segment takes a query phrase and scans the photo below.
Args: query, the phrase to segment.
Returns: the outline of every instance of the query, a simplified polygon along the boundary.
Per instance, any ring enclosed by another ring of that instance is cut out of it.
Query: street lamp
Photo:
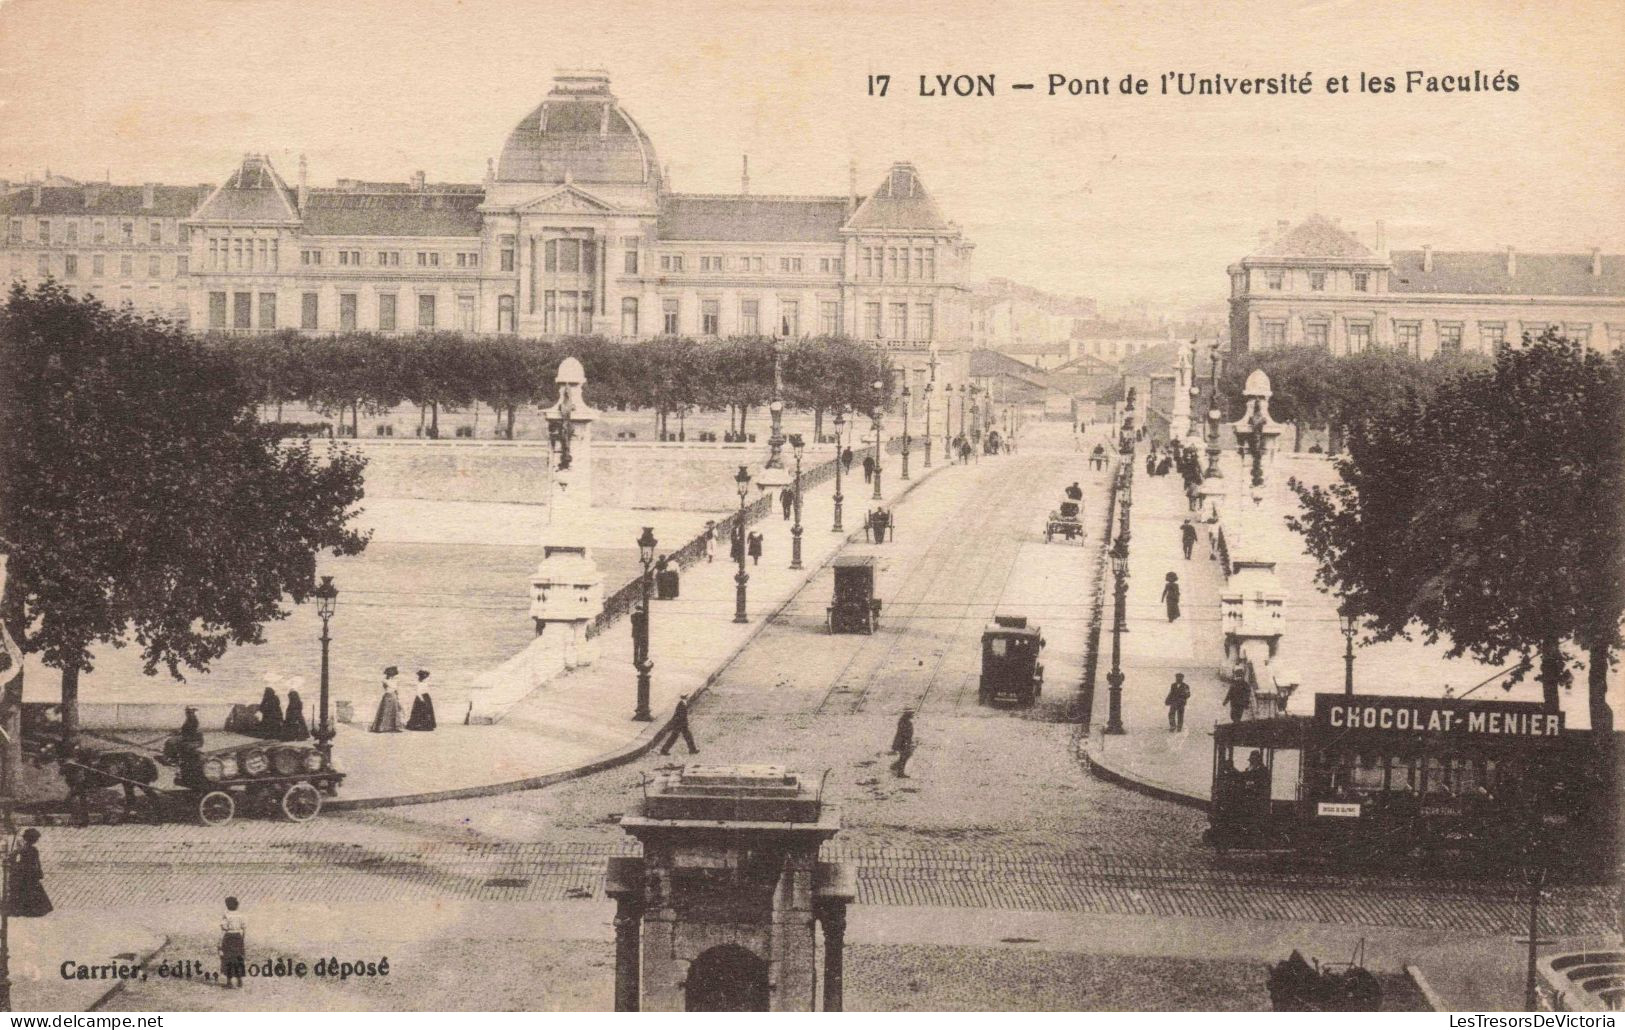
[[[959,389],[959,437],[969,440],[969,436],[966,425],[966,408],[968,387],[966,383],[961,383]]]
[[[317,603],[317,612],[322,621],[320,679],[318,724],[314,735],[318,748],[323,754],[325,767],[330,759],[331,742],[335,734],[329,712],[329,685],[330,681],[329,650],[330,640],[329,623],[336,610],[338,592],[331,576],[323,576],[314,593]]]
[[[793,496],[792,557],[790,569],[799,570],[803,568],[802,559],[802,493],[801,478],[802,462],[805,444],[801,434],[792,434],[789,438],[795,461]]]
[[[971,406],[971,435],[973,459],[979,463],[979,457],[981,449],[980,444],[982,433],[981,415],[979,403],[973,399]],[[973,386],[972,391],[973,395],[977,392]]]
[[[1120,536],[1113,546],[1110,557],[1115,582],[1114,605],[1114,618],[1112,636],[1111,669],[1107,677],[1109,688],[1109,703],[1108,722],[1104,732],[1113,735],[1121,735],[1125,732],[1121,716],[1121,695],[1124,679],[1120,659],[1121,635],[1124,630],[1125,608],[1127,588],[1128,564],[1127,544]]]
[[[842,519],[842,508],[843,496],[841,487],[843,466],[842,431],[845,424],[844,409],[837,409],[834,421],[837,446],[836,450],[835,471],[834,513],[832,532],[843,532]]]
[[[924,454],[924,464],[926,468],[932,468],[932,428],[931,424],[932,408],[932,398],[934,390],[934,383],[928,382],[924,385],[925,407]]]
[[[1355,660],[1354,639],[1358,630],[1358,622],[1356,616],[1346,606],[1340,614],[1340,620],[1341,629],[1346,641],[1346,648],[1344,657],[1345,665],[1345,695],[1352,696],[1354,692],[1354,664]]]
[[[873,383],[875,395],[875,404],[872,417],[872,428],[874,436],[873,500],[882,500],[881,434],[882,430],[882,394],[884,383],[878,380]]]
[[[911,441],[910,432],[910,410],[911,390],[909,385],[905,383],[901,391],[903,422],[901,480],[906,481],[910,480],[909,460]]]
[[[1221,449],[1219,443],[1219,425],[1222,414],[1219,408],[1215,406],[1208,411],[1208,418],[1210,429],[1207,444],[1207,466],[1204,472],[1204,478],[1222,478],[1222,473],[1219,468],[1218,461]]]
[[[652,527],[644,526],[637,542],[641,562],[643,566],[641,619],[634,620],[634,663],[637,673],[637,696],[633,721],[651,721],[650,700],[652,662],[651,657],[651,619],[652,615],[651,592],[652,569],[657,543]]]
[[[746,585],[750,576],[746,570],[746,499],[750,491],[751,478],[748,466],[740,465],[735,479],[740,504],[736,529],[738,545],[737,549],[738,569],[735,576],[736,588],[736,609],[734,623],[745,623],[749,622],[746,612]]]

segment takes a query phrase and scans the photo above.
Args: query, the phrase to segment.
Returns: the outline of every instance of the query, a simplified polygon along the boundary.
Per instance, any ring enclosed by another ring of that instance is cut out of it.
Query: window
[[[189,274],[189,256],[185,254],[176,255],[176,276],[185,276]]]
[[[458,325],[460,331],[473,333],[477,326],[475,299],[472,295],[459,295],[457,299]]]
[[[78,272],[77,255],[72,254],[64,255],[64,273],[65,277],[76,277]]]
[[[120,256],[120,277],[127,278],[133,277],[133,256],[128,254]]]
[[[276,313],[277,294],[273,292],[261,292],[259,296],[259,329],[273,329],[277,328]]]
[[[1418,355],[1420,346],[1420,322],[1403,322],[1395,321],[1394,326],[1394,337],[1396,349],[1410,355]]]
[[[914,320],[913,325],[914,339],[923,341],[932,339],[934,317],[933,306],[928,303],[914,305]]]
[[[800,335],[799,310],[799,301],[781,299],[779,303],[779,335],[786,337],[795,337]]]
[[[322,252],[319,250],[301,250],[301,265],[310,266],[319,266],[322,262]]]
[[[377,254],[377,263],[379,267],[399,267],[400,263],[400,252],[394,251],[379,251]]]
[[[269,251],[270,241],[262,238],[257,241],[259,266],[263,269],[270,269],[269,256]]]
[[[780,273],[800,273],[802,270],[802,257],[780,257]]]
[[[391,292],[378,295],[378,328],[382,331],[394,331],[397,327],[397,296]]]
[[[516,267],[515,244],[515,237],[511,235],[501,235],[499,239],[499,267],[501,271],[514,271]]]
[[[914,248],[914,279],[926,279],[926,274],[925,270],[926,264],[925,262],[926,248]]]
[[[151,278],[157,278],[161,277],[161,256],[155,254],[149,255],[147,275]]]
[[[39,254],[37,261],[37,269],[39,277],[46,277],[50,275],[50,267],[49,256],[46,254]]]
[[[700,270],[703,272],[721,272],[723,269],[723,257],[715,255],[702,255],[700,259]]]
[[[1305,327],[1305,345],[1321,349],[1327,349],[1329,340],[1329,324],[1325,322],[1306,322]]]
[[[177,225],[177,241],[182,244],[188,243],[190,238],[190,228],[184,224]]]
[[[21,242],[22,234],[22,218],[11,218],[8,223],[7,236],[7,242],[13,244]],[[101,239],[99,235],[96,242],[100,242]]]
[[[319,295],[314,292],[306,292],[302,294],[301,317],[301,328],[305,330],[314,330],[318,328],[319,305]]]
[[[223,291],[211,291],[209,295],[209,326],[213,329],[225,329],[227,322],[227,294]]]
[[[105,242],[106,238],[106,225],[104,220],[98,219],[92,222],[92,241],[98,243]]]
[[[637,274],[639,270],[639,264],[638,249],[642,243],[640,237],[633,236],[622,238],[620,242],[624,249],[623,260],[623,271],[627,274]],[[625,312],[623,304],[623,322]]]
[[[748,256],[740,259],[740,270],[756,273],[760,273],[764,271],[764,258],[760,256]]]
[[[338,253],[338,262],[340,266],[346,266],[350,265],[351,251],[341,249]]]
[[[70,220],[65,223],[65,243],[72,245],[78,243],[78,222],[75,220]]]
[[[905,246],[901,248],[892,247],[887,249],[890,275],[893,279],[907,279],[909,275],[909,248]]]
[[[466,268],[477,268],[479,264],[479,254],[476,252],[458,252],[456,259],[457,267]]]
[[[717,336],[720,332],[720,301],[715,299],[701,299],[701,334],[708,336]]]
[[[1584,348],[1589,346],[1591,329],[1590,324],[1582,324],[1566,323],[1563,328],[1563,333],[1565,337]]]
[[[835,336],[840,334],[839,301],[820,301],[820,333],[825,336]]]
[[[92,260],[92,274],[93,278],[101,278],[105,273],[105,260],[104,255],[96,254]]]
[[[1265,272],[1266,287],[1270,290],[1279,291],[1283,289],[1284,285],[1284,272],[1279,270],[1270,270]]]
[[[1353,287],[1356,292],[1369,292],[1369,273],[1353,273]]]
[[[1462,325],[1458,323],[1439,323],[1438,328],[1438,352],[1445,354],[1460,354],[1462,347]]]
[[[1352,322],[1347,324],[1347,353],[1360,353],[1370,348],[1371,338],[1371,324],[1367,322]]]
[[[899,340],[907,338],[908,318],[908,305],[904,303],[890,303],[889,308],[889,339]]]
[[[339,297],[340,305],[339,327],[341,331],[355,331],[357,327],[357,320],[358,298],[356,293],[341,293]]]
[[[422,330],[431,330],[435,329],[436,313],[436,297],[432,294],[419,294],[417,301],[417,327]]]
[[[251,329],[251,312],[252,294],[248,292],[235,292],[232,297],[232,325],[234,329]]]
[[[660,267],[662,271],[679,272],[684,271],[684,256],[680,254],[667,254],[660,257]]]
[[[882,310],[880,302],[865,302],[864,307],[865,322],[864,320],[866,338],[877,339],[882,336]]]
[[[244,268],[243,240],[239,239],[232,239],[233,261],[233,267],[240,269]],[[251,261],[252,255],[252,241],[249,241],[248,251],[248,255]]]
[[[1522,322],[1522,329],[1524,334],[1531,338],[1537,338],[1542,334],[1550,327],[1551,323],[1544,320],[1535,320]]]
[[[590,318],[592,306],[592,291],[557,291],[549,290],[544,292],[544,332],[570,334],[590,331]]]
[[[134,244],[134,225],[133,221],[126,221],[121,223],[121,239],[124,244]]]
[[[1324,292],[1326,288],[1326,272],[1316,272],[1309,273],[1309,283],[1311,291]]]
[[[1480,350],[1493,355],[1505,348],[1506,338],[1506,328],[1504,323],[1479,323]]]
[[[148,225],[149,231],[149,244],[162,244],[162,227],[161,222],[155,219],[149,219]]]
[[[50,244],[51,240],[51,222],[47,219],[40,219],[38,222],[38,242],[43,245]]]
[[[675,335],[679,332],[680,316],[680,303],[678,298],[663,298],[662,303],[662,312],[663,320],[662,331],[667,335]]]
[[[417,252],[416,259],[417,265],[420,267],[428,267],[428,252]]]
[[[755,299],[741,299],[740,304],[740,323],[739,330],[742,335],[754,336],[759,334],[759,301]]]
[[[1260,321],[1261,346],[1266,349],[1284,346],[1286,341],[1286,320],[1269,319]]]
[[[833,258],[827,257],[821,257],[819,260],[819,269],[820,273],[841,275],[842,271],[842,259],[838,257]]]
[[[629,338],[638,336],[639,306],[637,297],[623,297],[621,304],[621,335]]]
[[[497,330],[501,333],[512,333],[516,330],[515,321],[515,296],[503,294],[498,297],[497,314]]]

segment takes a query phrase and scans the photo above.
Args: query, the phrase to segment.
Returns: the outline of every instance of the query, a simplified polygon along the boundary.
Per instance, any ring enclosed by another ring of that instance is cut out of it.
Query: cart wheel
[[[320,792],[308,782],[300,782],[289,786],[282,796],[279,807],[283,815],[291,822],[306,822],[315,818],[322,808],[322,798]]]
[[[198,801],[197,810],[198,817],[201,823],[208,826],[219,826],[228,823],[236,813],[236,802],[228,792],[216,790],[204,794]]]

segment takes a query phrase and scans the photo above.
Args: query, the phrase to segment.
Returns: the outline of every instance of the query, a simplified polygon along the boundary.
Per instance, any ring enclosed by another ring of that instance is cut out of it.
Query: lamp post
[[[1219,436],[1219,425],[1222,414],[1216,406],[1208,411],[1209,431],[1207,445],[1207,466],[1204,472],[1204,478],[1223,478],[1218,463],[1220,453]]]
[[[835,466],[834,514],[832,532],[843,532],[842,517],[842,504],[843,500],[842,487],[843,456],[841,447],[842,431],[845,424],[844,409],[837,409],[834,422],[836,433],[837,449]]]
[[[642,585],[642,618],[634,621],[634,663],[637,673],[637,692],[633,721],[652,721],[650,701],[652,661],[651,656],[651,622],[652,615],[651,592],[652,569],[657,543],[652,527],[644,526],[637,542],[641,562],[643,566]]]
[[[875,392],[875,405],[872,415],[872,428],[874,440],[873,500],[882,500],[881,434],[882,430],[882,392],[885,384],[877,379],[872,386]]]
[[[961,383],[959,389],[959,436],[968,440],[969,436],[966,424],[967,384]]]
[[[331,756],[331,743],[335,734],[329,711],[329,694],[330,674],[329,651],[330,640],[329,623],[335,611],[338,593],[331,576],[323,576],[314,593],[317,600],[317,612],[322,621],[318,726],[313,735],[324,758],[324,766],[328,764]]]
[[[1114,601],[1114,617],[1112,635],[1111,669],[1107,677],[1109,688],[1109,701],[1108,722],[1104,732],[1113,735],[1120,735],[1125,733],[1121,717],[1121,695],[1124,678],[1120,661],[1121,635],[1124,629],[1125,607],[1127,588],[1127,545],[1120,536],[1111,550],[1111,561],[1115,584]]]
[[[928,469],[932,467],[932,427],[931,423],[932,409],[932,397],[934,390],[934,383],[928,382],[924,385],[925,407],[924,452],[924,466]]]
[[[13,857],[18,848],[16,829],[11,823],[10,792],[15,788],[7,783],[4,850],[0,852],[0,886],[0,897],[6,902],[0,905],[0,1011],[9,1012],[13,1010],[11,995],[11,981],[9,973],[9,913],[11,892],[10,875]]]
[[[1258,487],[1263,484],[1263,475],[1261,462],[1264,448],[1264,428],[1265,422],[1261,409],[1261,402],[1255,401],[1253,414],[1249,417],[1248,444],[1252,459],[1251,476],[1251,486]]]
[[[802,462],[805,444],[801,434],[792,434],[789,438],[795,462],[795,468],[793,484],[793,511],[794,519],[792,527],[792,559],[789,569],[802,570],[802,485],[801,480]]]
[[[1354,639],[1358,629],[1357,618],[1346,608],[1340,615],[1340,624],[1346,643],[1344,659],[1345,665],[1345,676],[1344,691],[1346,696],[1352,696],[1354,692],[1354,664],[1355,660]]]
[[[909,385],[905,383],[901,391],[903,422],[901,478],[904,482],[910,480],[909,459],[911,445],[910,428],[910,410],[911,390]]]
[[[746,570],[746,499],[749,493],[751,478],[748,466],[740,465],[735,479],[740,504],[736,529],[738,545],[737,552],[738,568],[735,576],[736,590],[736,609],[733,621],[737,623],[747,623],[746,607],[747,593],[746,585],[749,579],[749,575]]]

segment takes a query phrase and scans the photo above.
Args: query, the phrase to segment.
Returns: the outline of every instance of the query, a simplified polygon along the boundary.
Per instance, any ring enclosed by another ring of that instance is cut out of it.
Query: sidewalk
[[[56,911],[43,918],[13,919],[9,921],[10,972],[14,1012],[80,1012],[89,1010],[115,989],[119,979],[93,975],[108,971],[91,968],[80,980],[78,966],[95,967],[111,964],[132,965],[146,960],[166,945],[168,939],[134,922],[108,918],[106,913]],[[63,976],[65,963],[74,964],[67,967],[68,979]]]

